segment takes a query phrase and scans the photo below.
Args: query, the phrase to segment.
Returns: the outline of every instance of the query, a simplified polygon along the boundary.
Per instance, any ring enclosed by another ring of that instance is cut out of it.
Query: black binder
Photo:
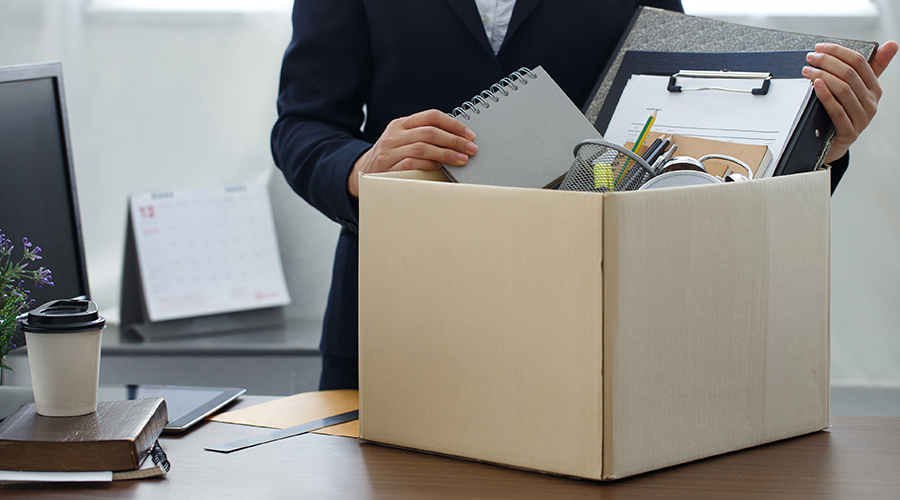
[[[614,57],[609,62],[582,111],[599,132],[604,133],[627,81],[634,74],[672,75],[682,70],[764,71],[772,73],[775,78],[802,78],[800,71],[806,63],[805,55],[821,42],[835,43],[854,49],[870,61],[878,48],[878,43],[833,38],[756,28],[692,16],[650,7],[639,7],[620,41]],[[781,175],[815,170],[820,167],[833,140],[834,132],[830,118],[821,103],[814,95],[800,117],[796,131],[786,145],[774,174]]]

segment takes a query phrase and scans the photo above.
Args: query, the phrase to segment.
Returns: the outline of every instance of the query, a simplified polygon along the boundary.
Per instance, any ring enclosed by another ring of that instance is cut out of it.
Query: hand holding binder
[[[822,80],[815,92],[830,102],[827,107],[816,98],[806,109],[801,119],[806,124],[791,140],[782,163],[777,166],[776,174],[806,171],[817,168],[826,160],[831,161],[842,155],[874,114],[874,106],[854,107],[834,97],[833,91],[843,85],[834,75],[842,73],[840,68],[852,67],[859,80],[850,87],[852,94],[871,104],[873,96],[879,95],[874,89],[877,79],[897,51],[897,42],[887,42],[876,54],[877,43],[801,34],[756,28],[645,7],[639,9],[622,39],[616,54],[605,70],[584,110],[587,117],[602,131],[612,113],[605,110],[610,103],[614,107],[621,89],[619,78],[637,72],[624,70],[629,53],[679,54],[689,58],[694,53],[719,54],[725,63],[715,67],[690,69],[742,70],[730,64],[732,57],[752,62],[754,51],[766,51],[770,54],[789,54],[799,51],[805,55],[811,49],[827,54],[811,57],[817,62],[810,62],[805,57],[789,68],[781,67],[782,78],[803,77]],[[805,61],[820,67],[800,74]],[[828,155],[836,131],[841,139]],[[672,57],[652,62],[664,66],[671,62]],[[841,123],[836,130],[832,127],[832,119]],[[682,68],[669,68],[670,74]],[[857,99],[848,95],[843,100]],[[857,52],[860,56],[851,55],[850,51]],[[861,61],[871,61],[871,67]]]
[[[830,150],[825,159],[825,164],[842,157],[875,115],[882,92],[878,79],[898,51],[897,41],[889,41],[877,49],[870,64],[858,53],[840,45],[824,43],[817,44],[814,52],[807,55],[806,61],[816,67],[808,66],[802,69],[803,76],[814,81],[816,94],[831,118],[835,128],[835,138]],[[841,94],[844,83],[853,91],[849,94]],[[849,73],[844,73],[848,67],[854,70]],[[840,75],[847,74],[845,81]]]

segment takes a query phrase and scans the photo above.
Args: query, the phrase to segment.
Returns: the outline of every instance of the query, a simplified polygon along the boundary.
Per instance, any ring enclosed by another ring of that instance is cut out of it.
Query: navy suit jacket
[[[372,145],[392,119],[433,108],[447,112],[521,67],[543,66],[579,108],[584,104],[638,5],[648,5],[682,11],[680,0],[518,0],[500,53],[493,54],[474,0],[296,0],[293,13],[293,36],[284,56],[278,101],[279,116],[271,136],[274,160],[293,189],[318,210],[344,227],[339,238],[320,348],[326,354],[357,358],[358,312],[358,204],[345,187],[354,162]]]

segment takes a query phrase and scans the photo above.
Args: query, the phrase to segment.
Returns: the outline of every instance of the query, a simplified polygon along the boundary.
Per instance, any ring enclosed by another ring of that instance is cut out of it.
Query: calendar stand
[[[275,307],[202,316],[197,317],[153,322],[149,318],[144,298],[131,213],[129,209],[127,220],[126,241],[121,288],[121,335],[123,339],[145,341],[236,332],[284,325],[283,307]]]
[[[121,333],[126,340],[149,340],[214,334],[271,328],[285,324],[283,306],[291,303],[284,276],[268,191],[261,185],[240,186],[133,194],[129,199],[125,250],[121,289]]]

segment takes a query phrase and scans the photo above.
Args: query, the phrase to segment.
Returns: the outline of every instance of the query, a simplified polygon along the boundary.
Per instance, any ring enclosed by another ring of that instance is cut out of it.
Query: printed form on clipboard
[[[290,299],[284,276],[268,192],[263,184],[206,189],[136,194],[129,199],[143,293],[150,321],[161,321],[286,305]]]
[[[620,98],[604,135],[605,139],[621,145],[636,139],[651,110],[659,110],[653,128],[654,132],[730,142],[768,146],[772,154],[772,158],[761,177],[771,177],[788,141],[796,128],[802,112],[813,94],[811,81],[802,78],[772,80],[766,95],[754,95],[746,91],[760,87],[760,79],[691,78],[683,80],[683,92],[672,92],[668,90],[669,76],[632,75]],[[714,87],[718,89],[693,90]],[[721,89],[741,90],[736,92]]]

